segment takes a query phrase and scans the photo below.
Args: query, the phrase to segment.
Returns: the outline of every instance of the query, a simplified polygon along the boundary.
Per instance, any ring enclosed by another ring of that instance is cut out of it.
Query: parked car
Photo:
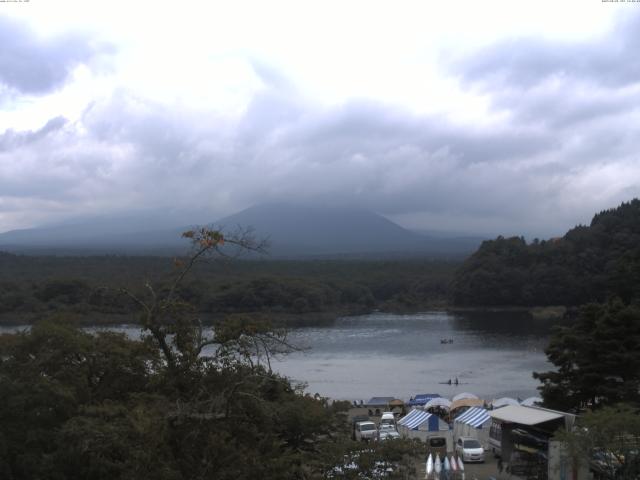
[[[355,439],[358,441],[371,440],[375,440],[378,436],[378,430],[374,422],[370,421],[365,421],[356,423],[355,428]]]
[[[394,425],[388,424],[382,424],[382,422],[379,426],[379,430],[378,439],[382,441],[390,439],[395,439],[400,437],[400,436],[396,429]]]
[[[455,449],[457,456],[461,457],[464,462],[484,462],[484,449],[477,439],[469,437],[461,437],[457,440]]]

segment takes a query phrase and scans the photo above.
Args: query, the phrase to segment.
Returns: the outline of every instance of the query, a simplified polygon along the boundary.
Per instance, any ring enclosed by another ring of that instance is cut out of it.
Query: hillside
[[[640,200],[635,199],[614,209],[602,211],[594,216],[589,226],[577,226],[566,233],[562,238],[545,241],[534,241],[528,245],[522,237],[502,238],[483,242],[478,251],[468,258],[457,272],[452,287],[453,302],[458,305],[578,305],[593,301],[602,301],[613,296],[621,297],[625,302],[640,298]]]

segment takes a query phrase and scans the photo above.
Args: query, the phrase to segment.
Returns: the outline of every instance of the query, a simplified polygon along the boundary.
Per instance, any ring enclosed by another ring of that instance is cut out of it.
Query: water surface
[[[546,371],[552,367],[546,360],[543,350],[547,344],[551,323],[535,321],[526,315],[515,313],[476,313],[454,314],[442,312],[428,312],[419,314],[402,315],[377,313],[363,316],[340,318],[330,327],[295,329],[290,336],[295,343],[309,347],[308,351],[292,354],[275,365],[276,369],[289,377],[308,383],[308,391],[333,398],[348,399],[367,399],[373,396],[391,396],[406,399],[418,393],[438,393],[449,398],[457,393],[468,391],[487,399],[509,396],[523,398],[537,394],[538,382],[532,378],[532,371]],[[461,385],[441,384],[457,377]],[[442,344],[440,339],[453,339],[453,343]]]
[[[296,381],[308,383],[307,391],[336,399],[365,400],[374,396],[392,396],[406,400],[418,393],[436,393],[449,398],[465,390],[487,399],[509,396],[523,398],[537,394],[538,382],[532,378],[532,371],[547,371],[553,367],[547,362],[543,351],[548,341],[551,322],[534,320],[524,314],[509,312],[457,313],[427,312],[407,315],[380,313],[338,318],[331,326],[297,328],[290,331],[290,341],[306,350],[291,354],[272,363],[274,369]],[[133,338],[139,337],[140,329],[135,326],[108,327],[125,333]],[[3,327],[0,332],[14,331],[25,327]],[[457,377],[460,385],[442,384]],[[442,344],[440,339],[453,339],[453,343]],[[92,332],[101,328],[88,328]]]

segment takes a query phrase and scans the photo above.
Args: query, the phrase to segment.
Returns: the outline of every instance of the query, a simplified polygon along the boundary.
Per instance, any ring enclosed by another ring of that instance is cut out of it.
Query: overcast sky
[[[0,2],[0,232],[87,216],[160,209],[185,215],[187,221],[214,220],[254,204],[270,201],[318,202],[371,208],[407,227],[498,235],[554,236],[579,223],[589,222],[593,213],[640,195],[640,3],[610,3],[599,0],[419,2],[326,1],[184,2],[80,2],[32,0],[27,3]]]

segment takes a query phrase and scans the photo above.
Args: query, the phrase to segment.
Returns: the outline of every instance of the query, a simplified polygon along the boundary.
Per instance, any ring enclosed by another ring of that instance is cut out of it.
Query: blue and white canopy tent
[[[486,409],[478,407],[471,407],[466,411],[455,419],[454,424],[454,430],[453,434],[455,439],[462,437],[471,437],[477,439],[483,446],[486,450],[488,447],[488,440],[491,423],[491,417]]]
[[[398,421],[398,431],[403,438],[416,438],[425,441],[432,437],[442,437],[446,438],[447,444],[447,451],[452,451],[453,447],[453,439],[451,430],[448,424],[442,420],[436,415],[426,412],[420,409],[413,409],[405,416]]]

